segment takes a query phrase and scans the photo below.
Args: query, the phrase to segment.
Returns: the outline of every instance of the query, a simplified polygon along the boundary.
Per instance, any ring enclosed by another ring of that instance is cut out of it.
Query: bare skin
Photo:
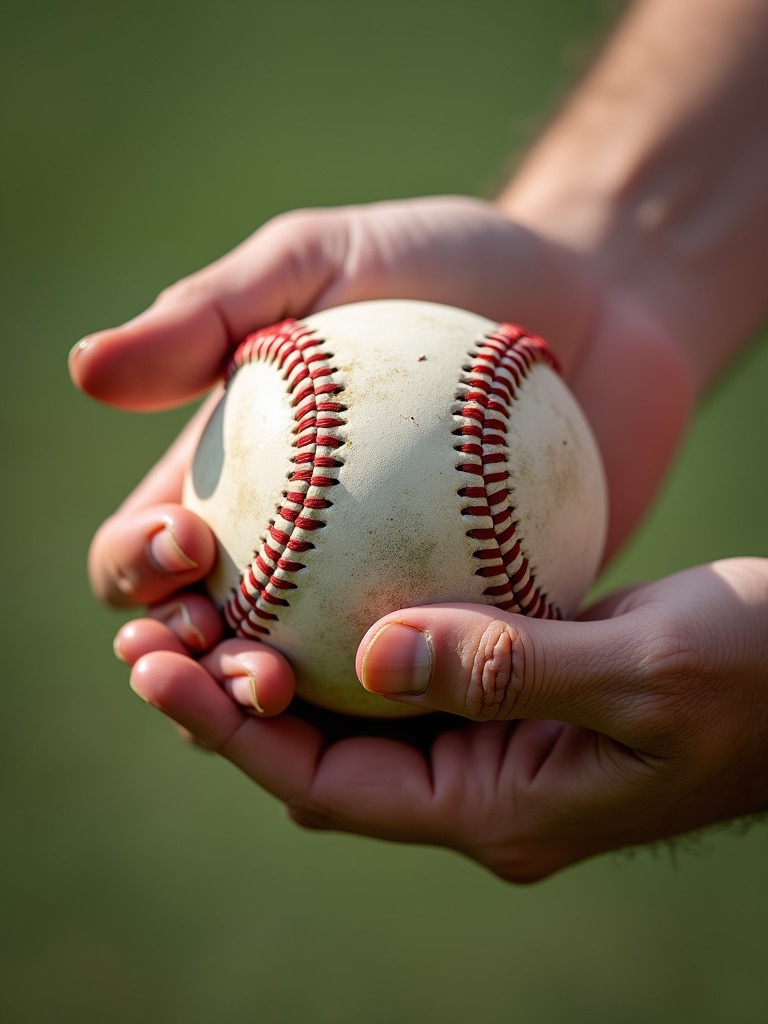
[[[453,847],[509,881],[532,881],[599,852],[658,839],[767,809],[768,558],[739,557],[704,566],[608,598],[573,623],[539,622],[462,605],[407,609],[371,626],[358,651],[358,673],[367,689],[452,716],[390,730],[343,729],[287,708],[294,693],[290,666],[265,648],[221,639],[221,622],[207,601],[185,590],[210,570],[214,546],[205,525],[179,506],[180,482],[199,428],[199,417],[95,537],[89,562],[94,591],[108,602],[151,606],[151,614],[122,628],[115,650],[132,668],[132,687],[200,744],[217,751],[282,800],[300,825]],[[104,401],[129,409],[164,408],[215,388],[226,353],[244,333],[275,320],[362,298],[406,296],[452,302],[497,319],[520,321],[549,339],[594,429],[606,463],[612,507],[611,553],[631,534],[656,493],[699,395],[741,349],[768,311],[763,276],[768,260],[768,120],[761,97],[768,91],[768,5],[757,0],[644,0],[632,6],[594,67],[494,204],[454,197],[324,211],[300,211],[271,221],[225,258],[168,290],[137,320],[87,338],[72,352],[72,373],[79,386]],[[156,372],[183,353],[176,376]]]

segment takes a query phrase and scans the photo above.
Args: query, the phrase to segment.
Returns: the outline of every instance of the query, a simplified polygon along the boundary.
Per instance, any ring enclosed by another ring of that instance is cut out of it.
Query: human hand
[[[389,698],[463,717],[397,723],[386,737],[379,726],[354,725],[355,733],[329,742],[328,730],[292,714],[264,720],[247,715],[226,693],[242,682],[243,672],[215,651],[199,665],[172,648],[142,657],[135,635],[126,637],[134,690],[185,728],[201,745],[218,752],[287,804],[293,820],[309,828],[342,830],[392,840],[453,847],[510,882],[531,882],[600,852],[663,839],[716,822],[768,810],[767,714],[765,696],[768,680],[768,559],[735,559],[704,566],[607,598],[577,622],[553,622],[508,615],[480,607],[438,606],[395,613],[375,625],[361,643],[357,665],[366,687],[389,695],[405,675],[409,690],[426,683],[425,692]]]
[[[105,402],[131,410],[152,410],[192,399],[216,384],[233,345],[250,331],[288,316],[301,316],[328,306],[366,298],[413,297],[459,305],[495,319],[516,321],[545,337],[556,352],[567,380],[590,420],[606,465],[611,511],[608,556],[626,539],[652,498],[675,449],[691,405],[691,372],[667,331],[625,293],[599,284],[583,259],[517,225],[489,203],[464,198],[433,198],[320,211],[299,211],[274,219],[226,257],[165,291],[147,311],[125,325],[90,336],[73,349],[72,374],[79,386]],[[156,564],[141,564],[150,531],[155,530],[157,548],[169,535],[156,528],[163,523],[189,546],[190,566],[167,546],[171,570],[190,570],[172,576],[172,584],[186,584],[204,574],[205,553],[211,551],[201,524],[178,508],[181,480],[193,445],[194,424],[147,482],[97,534],[91,558],[91,573],[95,592],[115,604],[154,602],[173,589]]]
[[[569,382],[590,418],[605,460],[612,502],[611,550],[627,535],[652,495],[684,423],[691,397],[687,369],[666,332],[625,296],[598,288],[574,257],[518,227],[485,203],[446,198],[293,215],[274,221],[228,257],[161,296],[145,314],[121,328],[96,335],[75,351],[73,377],[90,393],[124,408],[157,408],[185,400],[214,384],[232,343],[262,323],[353,299],[401,295],[453,302],[499,319],[520,320],[551,340]],[[187,699],[204,709],[214,686],[239,721],[242,711],[229,698],[269,715],[282,711],[292,699],[293,681],[288,666],[260,645],[215,645],[222,627],[207,601],[185,589],[209,572],[215,549],[207,527],[179,505],[182,481],[205,411],[198,416],[126,503],[99,531],[91,548],[91,576],[96,593],[113,603],[153,605],[153,618],[128,625],[120,634],[118,651],[142,679],[166,679],[169,694],[188,676]],[[286,717],[279,729],[312,729],[307,723]],[[656,415],[647,417],[652,394]],[[195,710],[186,703],[181,720]],[[195,734],[195,714],[186,728]],[[211,652],[197,661],[186,656]],[[176,373],[161,372],[170,364]]]

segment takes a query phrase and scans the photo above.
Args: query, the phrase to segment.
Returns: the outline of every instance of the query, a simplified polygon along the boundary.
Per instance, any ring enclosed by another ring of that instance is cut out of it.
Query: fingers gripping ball
[[[218,539],[218,564],[206,583],[234,633],[273,645],[290,659],[297,674],[299,694],[313,703],[352,714],[382,716],[415,713],[362,690],[354,671],[355,651],[366,629],[385,613],[409,606],[461,600],[542,617],[572,616],[596,574],[602,552],[607,518],[605,481],[597,448],[581,410],[562,381],[545,342],[517,327],[499,325],[465,311],[423,302],[388,300],[352,304],[261,330],[241,343],[229,369],[227,390],[204,431],[185,486],[185,503],[208,521]]]

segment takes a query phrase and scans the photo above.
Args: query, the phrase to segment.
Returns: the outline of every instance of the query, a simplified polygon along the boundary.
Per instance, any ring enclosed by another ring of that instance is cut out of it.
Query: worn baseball
[[[607,518],[606,488],[600,456],[586,419],[566,385],[545,342],[519,327],[495,323],[467,311],[425,302],[390,300],[355,303],[257,331],[239,346],[229,369],[226,392],[206,425],[185,484],[184,503],[208,522],[218,541],[218,561],[206,584],[234,633],[270,644],[286,655],[296,671],[299,695],[312,703],[351,714],[387,717],[415,712],[364,691],[354,672],[355,653],[365,631],[385,613],[410,606],[452,601],[488,604],[508,612],[553,618],[572,617],[596,575],[603,550]]]

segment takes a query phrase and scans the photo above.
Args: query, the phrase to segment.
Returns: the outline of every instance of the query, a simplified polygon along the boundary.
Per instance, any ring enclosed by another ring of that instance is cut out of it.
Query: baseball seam
[[[537,585],[535,568],[526,555],[513,503],[513,482],[509,479],[505,452],[509,411],[523,382],[535,364],[543,362],[559,372],[559,365],[543,339],[527,334],[517,326],[502,323],[469,354],[471,360],[456,396],[454,415],[459,424],[453,432],[462,441],[453,448],[462,455],[456,470],[470,475],[472,481],[458,490],[459,496],[468,500],[461,515],[476,520],[466,534],[476,545],[472,556],[482,562],[475,574],[488,580],[483,595],[500,609],[542,618],[563,618],[562,612]]]
[[[287,595],[297,587],[296,577],[306,565],[300,558],[315,547],[310,537],[325,526],[325,513],[333,504],[328,493],[338,482],[338,474],[343,462],[337,454],[343,444],[346,407],[338,399],[344,387],[334,376],[333,356],[323,349],[323,343],[308,326],[294,319],[288,319],[272,327],[258,331],[246,338],[235,352],[226,374],[228,380],[245,364],[256,361],[271,363],[286,380],[294,413],[293,465],[281,505],[250,565],[224,607],[224,615],[230,627],[241,636],[259,638],[270,634],[269,624],[277,619],[279,609],[289,604]]]
[[[306,564],[301,557],[315,547],[310,536],[326,525],[325,513],[333,504],[328,493],[338,482],[343,461],[338,454],[345,440],[346,406],[338,399],[345,388],[334,376],[333,358],[310,327],[292,318],[248,336],[234,353],[226,374],[228,381],[246,363],[260,361],[272,364],[286,380],[294,413],[293,468],[276,515],[236,588],[223,607],[228,625],[241,637],[264,638],[298,584],[297,577]],[[562,612],[537,585],[535,568],[525,554],[523,538],[519,536],[504,453],[509,412],[523,381],[535,364],[544,363],[559,371],[556,360],[543,340],[513,325],[501,324],[471,351],[455,396],[453,434],[462,440],[453,447],[461,456],[455,468],[470,479],[456,493],[467,502],[461,514],[474,521],[466,534],[474,543],[473,557],[482,563],[475,573],[488,582],[482,593],[495,607],[536,617],[562,618]]]

